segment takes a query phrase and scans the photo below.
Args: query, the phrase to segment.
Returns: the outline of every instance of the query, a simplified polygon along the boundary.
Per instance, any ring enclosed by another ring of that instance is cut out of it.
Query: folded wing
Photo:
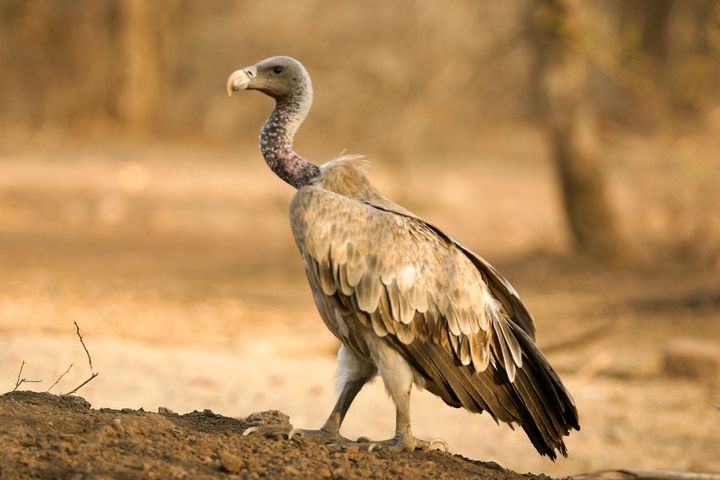
[[[358,326],[370,329],[400,352],[422,378],[424,386],[450,405],[476,412],[488,411],[497,421],[521,425],[539,452],[555,458],[555,449],[566,454],[562,438],[572,428],[579,429],[575,406],[569,394],[533,341],[534,329],[532,319],[512,287],[486,262],[430,224],[388,201],[363,202],[316,187],[306,187],[298,191],[291,206],[291,220],[294,237],[305,259],[309,279],[322,315],[326,317],[340,313],[344,324],[356,322]],[[358,328],[346,328],[338,333],[349,347],[360,344],[352,337]],[[325,318],[326,323],[334,322],[334,318]]]

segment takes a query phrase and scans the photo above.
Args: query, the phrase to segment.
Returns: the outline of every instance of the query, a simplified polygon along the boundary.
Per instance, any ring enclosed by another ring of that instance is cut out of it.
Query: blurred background
[[[369,177],[387,196],[433,222],[495,264],[517,288],[536,318],[539,341],[577,399],[583,430],[569,438],[570,459],[553,464],[537,456],[524,434],[448,407],[425,393],[414,396],[414,430],[421,436],[446,438],[453,451],[518,470],[561,474],[620,467],[720,470],[720,326],[720,3],[716,0],[570,0],[337,2],[136,0],[0,1],[0,345],[0,380],[11,388],[22,359],[27,362],[24,373],[49,385],[71,362],[76,365],[57,389],[83,379],[84,354],[74,335],[73,321],[80,323],[100,376],[81,391],[96,407],[167,407],[179,412],[208,408],[235,417],[266,409],[283,409],[299,427],[320,425],[333,403],[334,340],[317,317],[288,225],[287,208],[293,191],[266,168],[257,149],[258,132],[273,102],[257,92],[226,97],[223,84],[232,71],[273,55],[293,55],[306,65],[315,85],[315,107],[296,138],[296,151],[319,164],[343,152],[365,154],[371,162]],[[391,436],[393,407],[378,384],[362,392],[347,419],[346,435]]]

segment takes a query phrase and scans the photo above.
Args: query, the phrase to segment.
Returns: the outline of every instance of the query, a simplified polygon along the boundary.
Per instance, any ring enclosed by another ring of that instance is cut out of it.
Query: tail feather
[[[549,456],[553,461],[556,457],[555,449],[565,457],[568,453],[562,437],[569,434],[571,429],[580,430],[577,408],[570,394],[537,346],[521,328],[512,325],[513,331],[522,348],[525,360],[512,385],[523,420],[521,426],[539,453]]]
[[[393,340],[393,344],[425,380],[425,387],[453,407],[462,407],[473,412],[487,411],[496,421],[520,425],[538,452],[555,460],[558,452],[566,457],[567,451],[563,438],[573,429],[579,430],[578,415],[574,401],[542,353],[524,330],[510,322],[511,331],[519,343],[523,356],[522,367],[517,367],[515,378],[511,381],[502,362],[492,361],[484,372],[476,372],[472,366],[464,366],[445,349],[433,342],[416,339],[411,344],[404,344],[390,336],[386,337]]]

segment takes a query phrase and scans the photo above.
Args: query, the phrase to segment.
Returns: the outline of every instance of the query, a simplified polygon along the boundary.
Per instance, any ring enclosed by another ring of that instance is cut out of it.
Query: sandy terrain
[[[368,452],[355,445],[319,445],[304,438],[294,437],[291,441],[264,438],[257,435],[243,436],[242,432],[253,426],[287,424],[287,416],[277,411],[257,413],[240,420],[222,416],[209,410],[180,415],[164,410],[161,414],[135,410],[92,409],[82,397],[63,397],[31,392],[11,392],[0,397],[0,415],[4,427],[0,433],[0,444],[8,460],[0,464],[0,478],[95,479],[124,478],[128,479],[297,478],[410,478],[431,479],[484,478],[500,480],[526,480],[548,477],[516,474],[492,462],[471,461],[460,456],[437,452],[394,453],[389,451]]]
[[[0,391],[12,390],[21,361],[26,360],[23,376],[44,381],[28,387],[42,392],[73,362],[73,369],[52,392],[66,392],[89,375],[84,352],[74,334],[73,320],[79,322],[99,376],[79,392],[96,408],[168,408],[179,413],[208,409],[232,418],[275,408],[288,414],[294,426],[318,427],[334,403],[334,341],[316,315],[287,223],[287,204],[292,192],[268,173],[253,151],[238,157],[236,152],[164,147],[113,146],[111,154],[99,147],[80,149],[74,146],[51,151],[26,148],[10,155],[0,174],[0,381]],[[429,164],[414,171],[403,189],[388,180],[402,172],[373,168],[370,175],[394,198],[437,223],[494,262],[515,285],[536,317],[539,342],[576,398],[583,428],[568,439],[569,458],[553,463],[538,456],[522,432],[496,425],[487,415],[476,416],[447,407],[425,392],[413,395],[413,428],[418,437],[446,439],[453,453],[497,463],[519,472],[543,472],[554,476],[618,467],[720,471],[720,411],[712,407],[720,400],[717,380],[669,377],[661,366],[666,343],[678,337],[720,342],[720,295],[717,270],[666,265],[637,269],[600,265],[563,255],[566,243],[549,170],[540,164],[489,160],[485,165],[462,165],[463,175],[451,175]],[[342,431],[348,436],[389,437],[394,425],[392,404],[377,381],[360,394]],[[417,191],[433,191],[432,197],[413,195]],[[445,188],[429,189],[429,178]]]

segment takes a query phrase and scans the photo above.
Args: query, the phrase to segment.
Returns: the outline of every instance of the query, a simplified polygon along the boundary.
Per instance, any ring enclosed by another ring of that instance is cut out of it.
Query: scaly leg
[[[410,407],[410,399],[414,376],[414,372],[405,359],[396,351],[385,344],[376,343],[373,358],[377,364],[385,386],[396,406],[396,432],[394,438],[378,442],[367,441],[369,451],[378,448],[387,448],[394,451],[412,451],[416,449],[428,450],[437,449],[448,450],[447,443],[443,440],[433,440],[429,442],[413,436],[411,430]]]

